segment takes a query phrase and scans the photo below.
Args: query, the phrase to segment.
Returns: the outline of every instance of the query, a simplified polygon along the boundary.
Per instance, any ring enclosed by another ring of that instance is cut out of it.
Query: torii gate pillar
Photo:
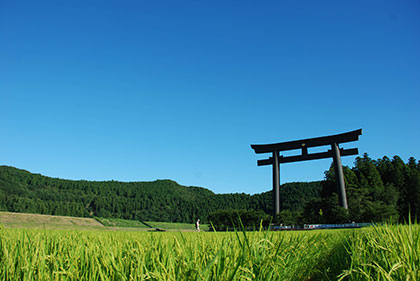
[[[273,199],[274,215],[280,214],[280,206],[279,189],[280,185],[279,176],[280,163],[286,163],[327,158],[333,158],[337,185],[337,191],[339,199],[339,205],[344,208],[348,209],[343,171],[341,161],[341,156],[345,156],[358,154],[358,148],[346,149],[340,149],[338,144],[348,142],[357,141],[359,137],[362,133],[362,129],[357,130],[341,134],[327,136],[300,140],[279,143],[259,145],[251,145],[251,147],[257,154],[262,153],[273,153],[271,158],[262,160],[258,160],[258,166],[269,165],[273,165]],[[331,149],[326,152],[316,153],[308,153],[308,148],[322,146],[326,145],[330,145]],[[287,156],[285,157],[280,155],[280,151],[295,150],[297,149],[301,149],[301,155],[291,156]]]
[[[338,198],[340,206],[346,208],[344,209],[348,209],[345,186],[343,170],[341,160],[340,154],[340,150],[337,143],[333,143],[331,146],[332,148],[333,156],[334,168],[336,177]]]
[[[280,212],[280,197],[279,190],[280,186],[279,165],[279,153],[276,151],[274,151],[273,154],[273,194],[274,210],[275,214],[279,214]]]

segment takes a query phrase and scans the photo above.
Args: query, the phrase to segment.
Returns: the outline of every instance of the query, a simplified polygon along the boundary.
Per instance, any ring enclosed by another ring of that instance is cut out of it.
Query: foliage
[[[177,280],[338,280],[419,280],[420,276],[420,229],[419,225],[397,226],[387,225],[355,230],[336,230],[289,232],[278,232],[262,231],[254,232],[194,233],[168,233],[77,231],[8,229],[0,229],[0,280]]]
[[[91,216],[107,218],[115,218],[133,220],[193,223],[199,217],[204,224],[209,213],[219,210],[237,209],[260,210],[271,213],[272,200],[271,192],[252,195],[244,194],[216,194],[204,188],[182,186],[171,180],[159,180],[151,182],[130,182],[104,181],[100,182],[88,181],[73,181],[47,177],[11,167],[0,166],[0,210],[12,212],[18,212],[87,217]],[[281,197],[286,208],[298,209],[313,196],[318,196],[320,188],[320,182],[313,183],[291,183],[282,185]],[[297,195],[296,191],[301,191]]]
[[[415,224],[407,225],[388,225],[366,229],[366,231],[354,233],[348,240],[348,251],[351,257],[351,266],[342,273],[339,280],[420,280],[420,232],[419,225]]]
[[[111,227],[118,230],[123,229],[128,230],[129,228],[138,229],[150,229],[150,227],[155,228],[167,230],[196,230],[195,225],[190,223],[183,223],[161,222],[152,222],[148,221],[144,224],[138,221],[120,219],[110,218],[95,218],[99,221],[106,227]],[[207,231],[209,229],[207,224],[201,224],[199,228],[203,231]]]
[[[208,219],[215,230],[222,230],[243,228],[248,229],[258,229],[262,225],[266,226],[270,223],[271,217],[265,213],[261,211],[249,210],[220,210],[209,214]]]
[[[301,224],[302,219],[304,219],[301,216],[301,212],[297,211],[292,211],[289,209],[283,209],[275,218],[273,222],[273,223],[278,224],[286,225],[291,226]]]
[[[325,179],[322,183],[322,189],[320,198],[313,198],[305,207],[303,215],[306,222],[317,223],[337,223],[354,221],[361,222],[380,222],[387,221],[389,222],[406,221],[420,216],[420,177],[419,164],[414,158],[410,158],[406,165],[397,155],[391,160],[387,157],[374,161],[365,154],[361,157],[357,157],[353,168],[343,167],[348,204],[349,207],[348,212],[338,206],[338,201],[336,191],[335,175],[333,165],[325,174]]]
[[[86,181],[74,181],[51,178],[6,166],[0,166],[0,211],[20,212],[87,217],[91,216],[133,220],[194,223],[198,217],[204,223],[208,222],[209,214],[221,210],[259,210],[272,215],[272,191],[251,195],[242,193],[232,194],[216,194],[204,188],[182,186],[171,180],[159,180],[151,182],[130,182],[104,181],[100,182]],[[415,219],[420,217],[420,163],[411,157],[406,164],[397,155],[390,159],[386,156],[381,159],[373,160],[366,154],[361,157],[357,157],[353,168],[343,167],[349,209],[345,210],[338,205],[334,170],[332,165],[325,173],[325,180],[321,182],[291,183],[283,184],[280,188],[281,215],[272,219],[275,222],[287,224],[360,222],[402,222]],[[227,223],[231,220],[228,215]]]
[[[184,222],[191,223],[198,217],[205,221],[208,213],[215,210],[235,207],[240,208],[253,208],[249,205],[255,204],[250,200],[251,196],[246,194],[231,194],[217,195],[205,188],[182,186],[171,180],[159,180],[151,182],[130,182],[104,181],[100,182],[86,181],[75,181],[51,178],[31,173],[11,167],[0,166],[0,205],[5,211],[88,217],[92,216],[99,217],[151,221]]]

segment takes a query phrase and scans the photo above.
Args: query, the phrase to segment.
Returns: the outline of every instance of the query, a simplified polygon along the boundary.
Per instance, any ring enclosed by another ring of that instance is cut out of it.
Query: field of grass
[[[53,229],[96,230],[142,231],[152,230],[151,229],[139,221],[128,220],[108,218],[81,218],[65,216],[58,216],[35,214],[4,212],[0,212],[0,224],[8,228],[32,228]],[[195,227],[193,223],[179,223],[157,222],[145,222],[150,225],[150,226],[168,231],[194,231]],[[204,231],[208,231],[208,225],[201,225],[200,228]]]
[[[149,229],[147,226],[139,221],[119,219],[109,218],[97,218],[97,220],[101,222],[104,226],[110,227],[125,228],[134,228]],[[170,231],[177,230],[188,231],[186,230],[194,231],[195,227],[194,223],[181,223],[159,222],[154,222],[146,221],[146,223],[153,227]],[[208,231],[209,227],[205,224],[201,224],[199,228],[203,231]]]
[[[11,212],[0,212],[0,224],[8,228],[33,228],[66,229],[76,229],[85,230],[104,229],[104,227],[101,223],[96,220],[92,218],[83,218],[64,216],[41,215],[39,214],[17,213]]]
[[[420,227],[416,224],[405,226],[382,226],[351,230],[303,231],[299,232],[232,232],[226,233],[198,232],[171,232],[163,233],[147,232],[55,230],[47,229],[23,229],[1,228],[0,233],[0,280],[338,280],[420,280]]]

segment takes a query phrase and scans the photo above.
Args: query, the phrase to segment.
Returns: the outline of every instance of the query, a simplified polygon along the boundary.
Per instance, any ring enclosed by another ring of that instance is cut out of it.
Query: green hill
[[[249,209],[262,210],[270,214],[272,207],[271,192],[252,195],[242,193],[232,194],[216,194],[209,190],[201,187],[183,186],[171,180],[158,180],[150,182],[87,181],[75,181],[48,177],[12,167],[6,166],[0,166],[0,210],[5,211],[84,217],[94,216],[108,218],[116,218],[153,221],[180,222],[193,222],[197,217],[205,222],[208,214],[221,209]],[[301,208],[311,198],[318,197],[321,187],[319,182],[312,183],[291,183],[282,186],[281,194],[283,199],[282,207],[294,210]]]
[[[94,216],[104,218],[148,221],[193,223],[198,217],[206,224],[208,215],[216,211],[229,209],[260,210],[270,214],[272,209],[272,191],[251,195],[242,193],[230,194],[216,194],[209,190],[201,187],[182,186],[172,180],[158,180],[150,182],[86,181],[76,181],[52,178],[7,166],[0,166],[0,211],[17,212],[82,217]],[[417,220],[420,216],[420,163],[411,156],[405,164],[400,157],[395,156],[391,159],[386,157],[374,160],[364,153],[363,157],[357,157],[353,168],[343,167],[349,210],[339,207],[336,189],[334,170],[332,166],[325,174],[325,180],[321,182],[305,182],[283,184],[280,189],[281,211],[279,221],[286,224],[305,223],[337,223],[353,221],[361,222],[400,221]]]

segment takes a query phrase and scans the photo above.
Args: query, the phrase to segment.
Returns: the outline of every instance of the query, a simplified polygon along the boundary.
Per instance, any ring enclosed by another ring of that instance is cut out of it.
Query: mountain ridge
[[[185,222],[190,222],[198,218],[205,221],[209,213],[222,209],[247,209],[262,210],[270,214],[272,206],[270,191],[252,195],[240,193],[217,194],[207,188],[195,186],[183,186],[170,179],[161,179],[153,181],[124,182],[115,180],[105,181],[72,180],[50,177],[39,174],[35,174],[25,170],[10,166],[2,165],[0,169],[0,210],[15,212],[27,212],[56,215],[67,215],[81,217],[95,216],[156,221]],[[300,189],[296,185],[305,185],[311,187],[306,197],[318,196],[320,188],[319,182],[311,183],[291,183],[283,185],[283,191],[290,194],[290,190]],[[292,201],[297,201],[289,204],[295,208],[308,199],[295,197]],[[287,205],[287,201],[282,203]]]

